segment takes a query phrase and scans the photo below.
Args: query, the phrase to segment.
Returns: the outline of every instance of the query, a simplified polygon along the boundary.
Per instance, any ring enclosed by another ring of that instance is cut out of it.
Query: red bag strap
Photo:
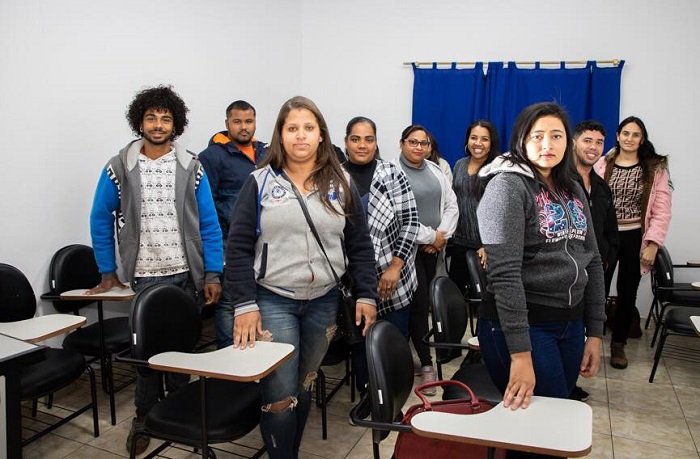
[[[468,392],[470,399],[470,404],[473,410],[477,411],[480,407],[480,402],[470,387],[460,381],[452,380],[442,380],[423,384],[418,386],[414,389],[414,393],[419,397],[423,405],[424,411],[432,411],[432,406],[430,402],[421,391],[425,388],[447,386],[456,386]]]

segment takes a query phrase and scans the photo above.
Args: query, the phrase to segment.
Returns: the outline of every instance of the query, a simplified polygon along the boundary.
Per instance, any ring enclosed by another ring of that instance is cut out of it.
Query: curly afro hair
[[[126,114],[127,120],[132,130],[136,136],[142,136],[141,127],[145,112],[150,109],[161,110],[168,110],[173,114],[174,122],[173,140],[180,136],[184,131],[188,124],[187,113],[189,110],[178,94],[173,90],[171,86],[161,86],[145,89],[137,93],[127,110]]]

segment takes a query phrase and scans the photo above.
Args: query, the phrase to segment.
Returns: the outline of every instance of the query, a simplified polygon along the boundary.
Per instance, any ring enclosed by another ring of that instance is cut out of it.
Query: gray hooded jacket
[[[585,319],[586,336],[601,337],[605,318],[603,269],[596,243],[590,211],[583,191],[577,183],[572,183],[573,194],[554,192],[538,180],[529,168],[512,163],[505,154],[480,170],[480,176],[490,178],[477,212],[481,237],[488,256],[487,278],[489,291],[495,299],[495,311],[489,311],[486,303],[482,315],[492,319],[495,312],[503,330],[510,353],[530,351],[529,322]]]

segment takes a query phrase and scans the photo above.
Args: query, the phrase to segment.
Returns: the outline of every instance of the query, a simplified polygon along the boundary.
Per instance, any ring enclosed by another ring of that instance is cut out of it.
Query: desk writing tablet
[[[231,346],[211,352],[199,353],[165,352],[151,357],[148,361],[150,367],[154,369],[230,380],[247,382],[261,379],[287,360],[292,356],[295,347],[291,344],[256,341],[255,346],[244,350],[236,349]]]
[[[122,289],[116,287],[106,292],[92,295],[88,295],[84,294],[90,289],[79,289],[67,291],[60,294],[61,299],[68,300],[116,301],[123,301],[130,300],[135,296],[135,292],[129,287]]]
[[[10,336],[0,334],[0,363],[10,360],[18,356],[36,351],[41,348],[38,346]]]
[[[697,334],[700,336],[700,316],[690,316],[690,319],[696,333]]]
[[[687,263],[688,266],[695,267],[700,267],[700,260],[688,260]]]
[[[31,343],[36,343],[81,327],[86,321],[85,317],[68,314],[51,314],[14,322],[0,323],[0,333]]]
[[[695,290],[700,290],[700,282],[692,282],[691,285],[691,287]]]
[[[463,415],[431,411],[418,414],[411,419],[411,427],[416,434],[427,437],[477,444],[486,446],[568,457],[579,457],[590,453],[592,442],[592,410],[587,404],[577,401],[534,396],[528,408],[513,411],[503,406],[502,402],[487,412],[471,415]]]

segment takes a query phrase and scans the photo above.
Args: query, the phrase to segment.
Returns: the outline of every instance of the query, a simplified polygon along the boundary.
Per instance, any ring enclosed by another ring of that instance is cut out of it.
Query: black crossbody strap
[[[333,267],[319,236],[315,226],[308,211],[304,198],[294,183],[283,170],[281,175],[289,182],[303,212],[312,233],[326,259],[336,282],[341,289],[345,288],[339,277]]]

